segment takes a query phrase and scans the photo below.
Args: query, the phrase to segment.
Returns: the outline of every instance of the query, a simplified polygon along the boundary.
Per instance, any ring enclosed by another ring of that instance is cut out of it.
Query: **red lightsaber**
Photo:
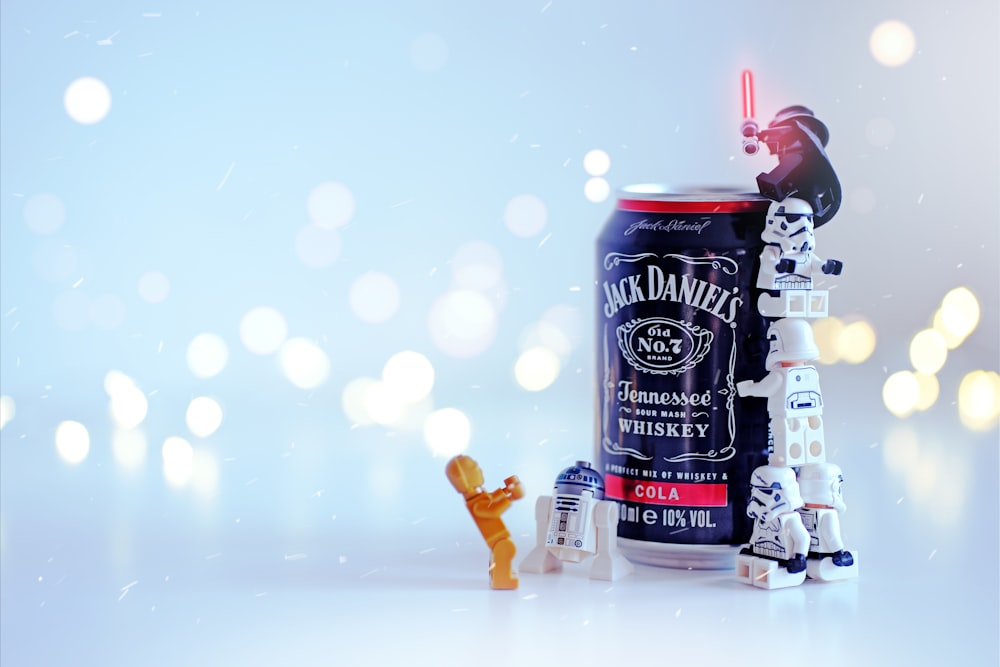
[[[742,90],[743,122],[741,128],[741,132],[743,136],[743,152],[748,155],[754,155],[759,151],[759,144],[757,136],[759,128],[755,118],[753,87],[753,76],[750,70],[743,70],[742,75]]]

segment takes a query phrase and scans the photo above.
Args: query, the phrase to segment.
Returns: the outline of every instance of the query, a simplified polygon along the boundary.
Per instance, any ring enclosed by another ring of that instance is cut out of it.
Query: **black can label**
[[[742,400],[737,400],[736,384],[749,355],[762,359],[763,323],[753,308],[751,289],[756,252],[732,243],[730,232],[722,249],[712,247],[706,231],[711,224],[731,226],[731,216],[690,215],[641,218],[645,226],[637,233],[633,214],[619,212],[598,241],[598,447],[607,498],[618,501],[620,509],[619,536],[661,543],[710,545],[740,543],[750,535],[745,513],[749,472],[765,460],[767,416],[748,414]],[[751,237],[744,245],[759,242]]]

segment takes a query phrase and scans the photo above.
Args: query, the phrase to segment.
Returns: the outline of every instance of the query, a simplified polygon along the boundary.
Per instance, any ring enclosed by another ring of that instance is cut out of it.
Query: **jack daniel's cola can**
[[[768,422],[765,402],[738,398],[735,385],[739,380],[759,378],[768,347],[765,319],[757,313],[755,278],[768,200],[759,195],[709,189],[678,194],[657,186],[630,186],[619,192],[618,205],[597,239],[596,300],[597,386],[595,466],[605,478],[606,498],[619,502],[619,548],[631,561],[682,568],[717,569],[733,567],[738,546],[749,539],[752,524],[745,511],[751,471],[767,462]]]

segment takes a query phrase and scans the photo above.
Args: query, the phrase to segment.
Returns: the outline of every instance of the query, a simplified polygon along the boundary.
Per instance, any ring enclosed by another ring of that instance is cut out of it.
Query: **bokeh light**
[[[139,295],[142,300],[148,303],[153,304],[161,303],[167,299],[169,295],[171,287],[170,282],[167,276],[161,272],[157,271],[147,271],[138,278],[137,289]]]
[[[374,382],[366,388],[363,398],[363,407],[370,419],[376,423],[386,426],[390,426],[402,419],[406,410],[406,403],[393,387],[383,382]]]
[[[611,164],[611,159],[607,152],[599,149],[593,149],[586,153],[583,160],[583,166],[588,175],[593,176],[603,176],[609,171]]]
[[[203,450],[192,450],[191,473],[191,486],[196,493],[205,498],[211,498],[217,494],[219,483],[219,468],[216,456],[211,452]]]
[[[57,427],[55,434],[55,442],[58,454],[64,461],[70,464],[79,464],[87,458],[90,448],[90,436],[86,427],[82,423],[67,420],[60,423]]]
[[[112,436],[112,453],[116,464],[122,471],[133,472],[139,470],[145,462],[147,451],[147,440],[144,432],[140,429],[117,429]]]
[[[494,340],[497,324],[497,313],[492,303],[480,293],[470,290],[459,289],[449,291],[435,301],[430,310],[428,322],[429,333],[434,343],[439,349],[453,357],[466,358],[475,356],[486,350]]]
[[[380,323],[390,320],[398,311],[401,300],[399,287],[394,279],[387,274],[377,271],[368,271],[360,276],[351,284],[348,294],[349,304],[352,312],[362,321],[373,324]]]
[[[189,483],[193,475],[194,465],[194,452],[192,446],[183,438],[172,436],[165,439],[161,450],[163,465],[163,476],[171,486],[183,486]]]
[[[313,224],[323,229],[335,229],[343,226],[350,222],[354,216],[356,207],[353,193],[345,184],[338,182],[324,182],[313,188],[308,195],[307,206],[309,217]]]
[[[16,405],[14,399],[8,395],[2,395],[0,398],[0,431],[16,416]]]
[[[24,219],[31,231],[40,235],[51,235],[58,231],[65,223],[66,213],[64,205],[60,198],[52,194],[44,193],[29,197],[24,207]]]
[[[611,192],[611,187],[607,180],[601,177],[592,177],[585,182],[584,189],[584,194],[588,201],[595,203],[599,203],[607,200]]]
[[[323,227],[313,224],[302,227],[295,238],[294,245],[296,256],[302,264],[311,269],[324,269],[333,265],[339,257],[342,249],[342,242],[339,232],[335,229]]]
[[[913,375],[917,382],[918,388],[918,399],[913,408],[918,411],[923,411],[932,407],[939,397],[940,389],[940,385],[936,376],[923,373],[914,373]]]
[[[141,424],[147,416],[148,408],[148,401],[146,396],[128,377],[113,370],[106,375],[104,386],[110,397],[109,410],[114,423],[121,429],[131,429]]]
[[[471,424],[467,416],[461,411],[455,408],[443,408],[430,414],[425,421],[423,432],[425,441],[434,455],[444,457],[451,457],[466,451],[471,437]]]
[[[434,72],[443,69],[449,60],[449,47],[443,38],[436,34],[430,33],[420,34],[410,43],[410,61],[415,68],[424,72]]]
[[[287,338],[288,328],[284,316],[276,309],[265,306],[259,306],[247,311],[241,319],[239,327],[240,338],[245,348],[254,354],[263,355],[272,354],[278,350]]]
[[[110,293],[96,297],[90,304],[90,319],[94,326],[105,331],[111,331],[118,328],[124,323],[126,315],[125,303],[117,296]]]
[[[846,325],[837,317],[827,317],[815,321],[812,326],[815,342],[819,350],[819,356],[817,360],[821,363],[829,365],[834,364],[841,360],[840,339]]]
[[[860,364],[870,358],[876,348],[876,334],[871,324],[864,320],[859,320],[844,326],[838,335],[836,344],[839,357],[850,364]]]
[[[409,350],[404,350],[392,356],[385,364],[382,373],[382,379],[401,400],[407,403],[416,403],[429,395],[434,385],[435,373],[433,366],[428,358],[422,354]]]
[[[882,391],[882,398],[885,405],[890,412],[899,417],[905,417],[911,414],[920,402],[920,384],[915,374],[909,371],[899,371],[889,376],[884,383]]]
[[[368,425],[374,422],[366,407],[366,397],[371,387],[378,383],[373,378],[363,377],[352,380],[346,384],[341,394],[341,405],[345,415],[352,424],[360,426]]]
[[[221,425],[223,418],[223,411],[220,405],[215,399],[205,396],[195,397],[189,404],[184,417],[189,430],[196,436],[202,438],[207,437],[216,432]]]
[[[503,261],[502,254],[494,245],[481,241],[470,241],[459,247],[454,254],[451,260],[452,277],[456,287],[484,292],[494,288],[501,283],[503,276]]]
[[[1000,417],[1000,374],[994,371],[976,370],[965,375],[960,384],[958,394],[958,408],[960,417],[963,423],[967,428],[978,431],[987,430],[995,427]]]
[[[508,230],[516,236],[523,237],[530,237],[536,235],[543,230],[547,222],[547,209],[543,201],[536,196],[528,194],[521,194],[512,198],[506,205],[503,217],[504,223]]]
[[[326,353],[314,342],[301,338],[292,338],[285,342],[279,350],[279,363],[286,378],[294,385],[303,389],[313,389],[323,384],[327,379],[330,369],[330,362]]]
[[[536,347],[527,350],[520,355],[515,364],[514,371],[515,378],[519,386],[528,391],[540,391],[550,386],[558,377],[561,365],[558,355],[548,348]]]
[[[970,334],[974,331],[979,322],[980,316],[980,307],[979,300],[972,291],[965,287],[959,287],[949,291],[942,300],[941,306],[935,316],[934,329],[942,335],[949,349],[954,349]]]
[[[94,124],[104,119],[110,111],[112,100],[110,91],[105,83],[99,79],[92,77],[82,77],[73,81],[66,89],[64,95],[64,107],[69,116],[75,121],[82,124]]]
[[[916,42],[914,33],[908,25],[898,20],[889,20],[878,24],[872,31],[869,41],[869,47],[872,55],[878,63],[888,67],[896,67],[907,63],[912,57],[916,49]]]
[[[947,357],[948,350],[944,338],[935,329],[926,329],[917,333],[912,339],[909,350],[910,359],[913,366],[917,371],[928,374],[935,374],[943,367]]]
[[[186,359],[189,368],[196,377],[203,378],[209,378],[218,375],[225,367],[228,361],[228,347],[225,341],[218,334],[204,333],[196,336],[191,340],[187,348]]]

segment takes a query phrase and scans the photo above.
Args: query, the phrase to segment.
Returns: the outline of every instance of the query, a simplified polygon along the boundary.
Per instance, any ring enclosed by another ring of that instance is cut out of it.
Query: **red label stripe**
[[[702,213],[707,214],[722,213],[765,212],[770,204],[769,200],[704,201],[672,201],[629,199],[619,199],[617,205],[618,210],[638,212],[663,213]]]
[[[605,478],[605,494],[608,499],[637,503],[671,506],[700,507],[725,507],[727,503],[727,485],[715,483],[676,483],[626,479],[617,475],[607,474]]]

